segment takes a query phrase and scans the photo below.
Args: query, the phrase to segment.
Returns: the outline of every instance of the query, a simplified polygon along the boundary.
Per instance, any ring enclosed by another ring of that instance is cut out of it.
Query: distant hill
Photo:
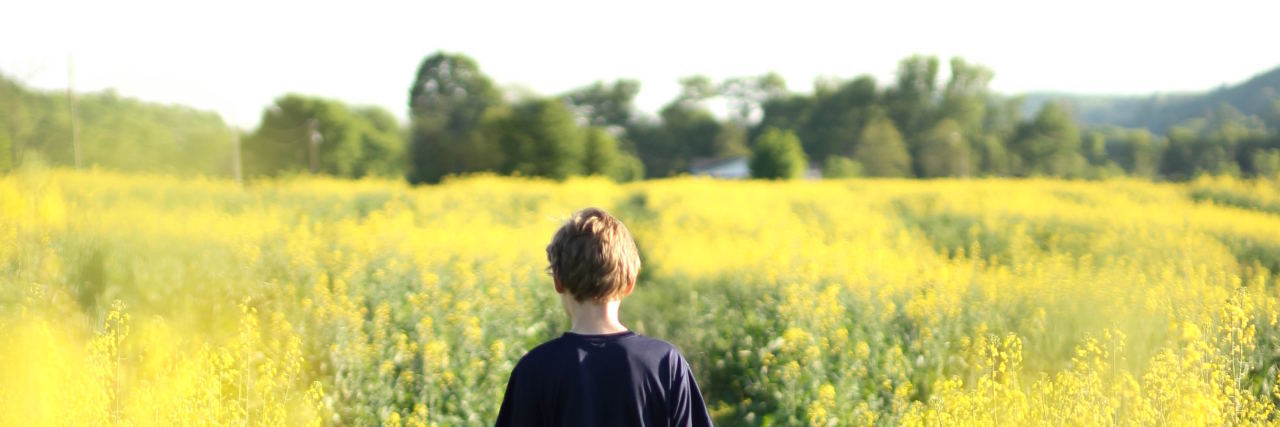
[[[147,102],[119,95],[113,89],[99,92],[83,92],[76,95],[76,136],[80,143],[82,162],[86,167],[99,166],[116,170],[150,172],[171,172],[185,174],[230,175],[232,131],[217,113],[184,106]],[[18,164],[30,154],[53,165],[74,166],[76,157],[67,95],[63,90],[47,91],[30,89],[0,73],[0,172]]]
[[[1148,96],[1118,96],[1078,95],[1058,93],[1032,93],[1024,95],[1024,117],[1035,112],[1046,102],[1054,101],[1063,103],[1071,110],[1078,121],[1086,125],[1112,125],[1135,128],[1146,128],[1161,135],[1171,126],[1195,117],[1203,117],[1212,109],[1224,103],[1247,115],[1259,117],[1273,127],[1280,126],[1280,66],[1241,83],[1201,93],[1160,94]]]

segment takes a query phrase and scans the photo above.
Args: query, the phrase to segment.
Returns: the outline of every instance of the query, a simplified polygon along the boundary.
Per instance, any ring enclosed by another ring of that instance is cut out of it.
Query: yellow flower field
[[[1114,181],[999,180],[744,182],[683,178],[620,185],[603,179],[540,180],[479,176],[416,189],[396,180],[281,179],[238,186],[231,181],[28,168],[0,178],[0,425],[491,425],[511,367],[524,351],[568,328],[545,269],[544,247],[561,220],[582,206],[602,206],[627,222],[639,244],[644,265],[637,291],[623,303],[622,321],[638,331],[677,343],[690,360],[718,424],[727,425],[1177,425],[1277,424],[1280,398],[1280,185],[1207,177],[1185,184]]]

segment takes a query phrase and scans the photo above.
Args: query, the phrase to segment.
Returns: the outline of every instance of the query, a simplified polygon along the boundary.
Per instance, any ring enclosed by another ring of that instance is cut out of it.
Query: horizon
[[[120,6],[70,1],[18,5],[26,19],[0,29],[2,42],[0,72],[36,90],[58,91],[72,85],[78,93],[114,89],[119,96],[216,112],[230,125],[244,129],[256,127],[264,108],[286,93],[314,95],[357,105],[377,105],[407,123],[407,90],[421,60],[437,50],[472,56],[498,87],[550,96],[597,82],[629,77],[642,83],[635,106],[649,116],[676,96],[679,77],[701,73],[715,80],[779,72],[792,93],[810,93],[815,79],[871,75],[881,87],[890,83],[898,60],[913,54],[934,55],[940,59],[939,83],[947,79],[946,60],[956,55],[994,70],[993,92],[1006,95],[1037,94],[1119,97],[1201,93],[1242,82],[1280,66],[1280,58],[1267,58],[1268,13],[1243,13],[1258,8],[1280,12],[1280,5],[1240,0],[1206,9],[1193,4],[1144,3],[1117,5],[1094,1],[1055,11],[1006,1],[981,2],[987,7],[945,4],[843,5],[801,4],[771,9],[728,3],[647,5],[636,8],[565,2],[550,6],[451,4],[432,9],[422,5],[367,4],[357,10],[290,2],[250,8],[251,3],[176,6],[149,0],[136,0]],[[64,19],[75,31],[50,31]],[[1101,28],[1130,28],[1130,32],[1108,33]],[[429,19],[437,9],[452,19]],[[858,23],[865,15],[892,17]],[[479,37],[457,39],[457,34],[481,33]],[[84,13],[61,17],[66,9]],[[901,31],[922,26],[929,32]],[[1137,33],[1160,41],[1138,40]],[[1057,19],[1040,22],[1046,12]],[[633,19],[620,22],[623,12]]]

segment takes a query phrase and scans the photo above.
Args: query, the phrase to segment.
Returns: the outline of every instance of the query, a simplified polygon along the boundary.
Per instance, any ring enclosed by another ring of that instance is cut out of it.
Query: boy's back
[[[534,425],[549,426],[702,426],[710,424],[700,392],[686,361],[676,347],[667,342],[628,332],[601,335],[584,335],[569,333],[536,347],[523,357],[513,370],[496,424],[500,426]]]
[[[711,424],[700,392],[687,363],[676,347],[664,341],[635,334],[619,321],[620,301],[635,289],[641,262],[637,247],[626,226],[603,210],[588,208],[577,212],[557,230],[546,250],[554,287],[572,324],[570,331],[529,351],[517,364],[511,374],[496,424],[502,426],[707,426]]]

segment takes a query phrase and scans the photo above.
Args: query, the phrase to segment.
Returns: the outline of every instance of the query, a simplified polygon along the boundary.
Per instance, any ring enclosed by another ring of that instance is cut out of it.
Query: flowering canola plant
[[[496,414],[510,369],[525,351],[568,328],[545,268],[543,248],[560,221],[582,206],[602,206],[626,222],[638,241],[644,265],[637,291],[623,303],[622,320],[637,331],[672,341],[688,356],[718,424],[731,425],[1164,425],[1276,424],[1280,374],[1280,209],[1274,183],[1206,177],[1183,185],[1125,180],[1086,182],[1047,180],[851,180],[808,182],[734,182],[681,178],[620,185],[597,177],[554,181],[480,175],[420,188],[389,180],[295,177],[237,185],[231,181],[89,171],[27,169],[0,177],[0,425],[488,425]]]

